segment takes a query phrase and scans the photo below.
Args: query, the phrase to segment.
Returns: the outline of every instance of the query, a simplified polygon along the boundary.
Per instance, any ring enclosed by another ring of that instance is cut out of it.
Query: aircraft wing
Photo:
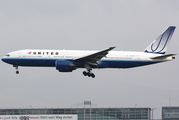
[[[94,63],[92,62],[97,63],[95,62],[100,60],[107,55],[109,51],[115,48],[116,47],[110,47],[110,48],[96,52],[89,55],[84,56],[79,58],[74,59],[74,61],[78,62],[76,61],[82,61],[89,62]]]

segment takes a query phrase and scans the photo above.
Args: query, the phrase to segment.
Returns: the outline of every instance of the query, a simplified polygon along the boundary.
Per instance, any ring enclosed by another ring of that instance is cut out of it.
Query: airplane
[[[5,63],[12,64],[14,68],[15,66],[16,72],[16,74],[19,74],[18,67],[18,66],[37,67],[56,67],[56,69],[60,72],[71,72],[79,68],[86,68],[86,71],[83,71],[83,75],[86,76],[90,77],[95,78],[95,74],[91,72],[93,70],[91,69],[113,68],[130,68],[142,66],[159,63],[162,62],[170,61],[174,59],[176,54],[165,54],[169,43],[176,27],[174,26],[170,26],[161,34],[142,52],[136,52],[132,51],[127,52],[123,51],[111,51],[116,47],[110,47],[106,49],[98,51],[76,50],[44,50],[32,49],[20,50],[8,53],[3,58],[2,56],[2,61],[7,62]]]

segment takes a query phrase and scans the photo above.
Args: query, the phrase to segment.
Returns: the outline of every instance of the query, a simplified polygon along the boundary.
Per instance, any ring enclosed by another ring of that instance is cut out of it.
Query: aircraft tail
[[[160,36],[156,38],[157,39],[153,41],[144,51],[144,52],[151,53],[161,54],[165,54],[166,51],[171,38],[176,27],[174,26],[169,26]]]

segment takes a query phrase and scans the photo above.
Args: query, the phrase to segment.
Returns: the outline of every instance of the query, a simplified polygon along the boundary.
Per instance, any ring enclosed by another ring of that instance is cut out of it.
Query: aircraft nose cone
[[[0,59],[4,62],[6,62],[6,58],[4,57],[3,57]]]
[[[4,57],[3,57],[1,59],[4,63]]]
[[[11,58],[5,56],[1,58],[2,61],[9,64],[13,64],[13,62]]]

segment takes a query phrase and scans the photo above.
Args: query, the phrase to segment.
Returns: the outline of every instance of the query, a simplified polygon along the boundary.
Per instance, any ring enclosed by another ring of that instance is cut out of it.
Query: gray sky
[[[93,50],[99,50],[107,48],[111,46],[116,46],[115,51],[119,50],[128,51],[142,51],[162,32],[170,25],[179,26],[179,1],[175,0],[118,0],[109,1],[107,0],[59,0],[0,0],[0,56],[2,57],[9,52],[22,49],[69,49],[74,50],[78,49]],[[176,56],[176,60],[169,62],[148,66],[129,69],[114,69],[92,70],[96,75],[95,79],[82,76],[83,69],[79,69],[70,73],[60,73],[54,68],[19,67],[20,75],[15,75],[15,69],[10,65],[0,62],[0,108],[13,108],[28,107],[32,104],[32,107],[77,107],[82,106],[84,100],[91,100],[94,107],[135,107],[136,103],[138,107],[143,107],[158,108],[154,112],[154,118],[161,118],[161,106],[170,106],[170,95],[171,97],[171,106],[179,106],[178,86],[179,82],[178,72],[179,60]],[[169,47],[167,53],[174,53],[178,54],[179,36],[178,28],[176,28]]]

